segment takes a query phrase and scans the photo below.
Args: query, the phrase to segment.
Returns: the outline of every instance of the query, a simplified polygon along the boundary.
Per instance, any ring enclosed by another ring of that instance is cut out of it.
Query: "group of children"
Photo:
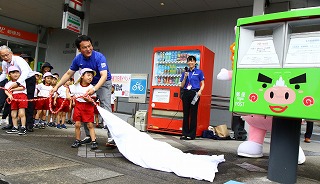
[[[34,96],[36,100],[35,99],[34,128],[44,128],[48,126],[60,128],[67,128],[65,124],[66,114],[68,113],[70,119],[73,110],[73,119],[75,127],[75,142],[70,146],[73,148],[77,148],[81,145],[80,134],[81,123],[86,123],[90,133],[91,141],[91,149],[97,149],[98,147],[95,134],[94,125],[98,125],[98,121],[94,122],[94,119],[98,120],[97,116],[98,114],[93,101],[96,101],[96,94],[91,95],[90,97],[86,95],[87,90],[94,87],[90,84],[96,72],[89,68],[83,68],[80,72],[81,77],[74,83],[73,78],[70,78],[64,85],[60,87],[54,95],[49,99],[51,91],[59,79],[58,74],[51,74],[52,66],[47,62],[42,65],[41,74],[39,71],[35,74],[37,82]],[[4,87],[9,90],[5,92],[11,102],[11,112],[13,125],[12,129],[7,131],[7,133],[17,133],[20,135],[26,134],[26,121],[25,110],[28,106],[26,88],[25,82],[19,84],[19,86],[13,89],[9,87],[20,77],[20,72],[18,68],[14,66],[10,66],[8,69],[8,75],[9,81]],[[57,115],[50,112],[50,102],[51,100],[51,110],[58,111]],[[18,127],[18,118],[21,122],[20,130]],[[55,119],[57,123],[53,123]]]

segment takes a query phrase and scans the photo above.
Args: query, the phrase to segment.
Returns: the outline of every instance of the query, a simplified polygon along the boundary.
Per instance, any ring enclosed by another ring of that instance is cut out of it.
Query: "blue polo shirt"
[[[110,71],[108,67],[107,61],[104,55],[99,52],[95,51],[92,51],[92,55],[88,58],[85,57],[81,54],[79,54],[74,58],[70,67],[70,69],[74,71],[78,71],[79,69],[88,68],[89,68],[95,71],[96,73],[91,83],[92,84],[94,85],[98,83],[99,79],[101,78],[100,71],[107,70],[107,80],[111,80],[111,75]]]
[[[189,71],[188,69],[189,75],[187,78],[184,86],[183,89],[187,89],[188,84],[190,83],[192,86],[191,90],[198,90],[200,89],[200,85],[201,81],[203,81],[205,79],[202,70],[195,68],[194,68],[191,72],[189,68]],[[180,77],[180,82],[182,82],[185,74],[185,72],[183,72],[181,78]]]

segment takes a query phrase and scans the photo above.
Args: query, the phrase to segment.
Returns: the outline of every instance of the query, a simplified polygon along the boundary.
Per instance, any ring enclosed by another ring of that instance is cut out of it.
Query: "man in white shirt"
[[[24,59],[18,56],[14,56],[11,50],[8,46],[4,45],[0,47],[0,56],[2,60],[2,73],[0,76],[0,82],[4,81],[6,78],[8,71],[7,71],[10,66],[16,66],[21,72],[21,74],[17,82],[13,83],[11,87],[15,87],[19,86],[22,81],[26,81],[27,95],[28,99],[33,99],[34,97],[35,86],[36,82],[35,73]],[[33,131],[33,118],[34,104],[30,102],[28,103],[28,107],[26,110],[26,122],[27,130],[29,131]],[[6,128],[10,128],[10,126]]]

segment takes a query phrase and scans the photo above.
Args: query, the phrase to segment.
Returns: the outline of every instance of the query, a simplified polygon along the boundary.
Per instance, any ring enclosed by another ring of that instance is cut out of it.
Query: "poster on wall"
[[[142,103],[146,103],[146,99],[147,91],[148,87],[147,86],[148,74],[131,74],[131,80],[129,98],[128,102]]]
[[[131,74],[111,74],[112,76],[112,84],[114,87],[115,88],[114,92],[116,97],[129,97],[130,90]]]

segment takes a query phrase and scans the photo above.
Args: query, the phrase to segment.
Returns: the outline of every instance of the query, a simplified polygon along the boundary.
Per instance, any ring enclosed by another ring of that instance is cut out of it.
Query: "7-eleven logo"
[[[70,0],[69,5],[69,7],[73,8],[79,11],[81,11],[83,3],[83,0]]]

